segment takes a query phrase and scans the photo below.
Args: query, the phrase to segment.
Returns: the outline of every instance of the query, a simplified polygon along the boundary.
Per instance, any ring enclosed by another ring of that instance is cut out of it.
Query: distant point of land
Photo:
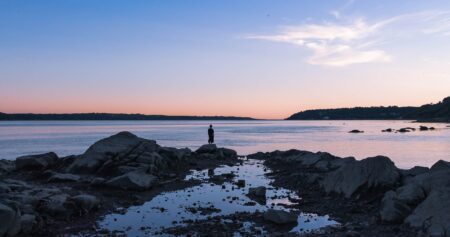
[[[416,120],[422,122],[450,122],[450,97],[447,97],[440,102],[435,104],[428,104],[417,107],[410,106],[406,107],[390,106],[386,107],[382,106],[378,107],[359,107],[349,108],[327,109],[308,110],[296,113],[287,118],[287,120],[399,120],[403,119]]]

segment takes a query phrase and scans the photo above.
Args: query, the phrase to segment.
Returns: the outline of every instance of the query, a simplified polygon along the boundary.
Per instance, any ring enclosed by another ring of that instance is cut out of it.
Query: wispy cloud
[[[312,54],[307,60],[308,63],[316,65],[333,66],[345,66],[354,64],[376,62],[390,62],[392,57],[388,52],[380,47],[380,42],[386,42],[391,37],[396,37],[388,33],[390,29],[395,28],[395,31],[399,31],[418,32],[424,34],[435,34],[450,35],[450,12],[446,11],[431,11],[400,15],[370,23],[363,18],[347,19],[341,20],[341,14],[337,11],[331,12],[335,17],[337,22],[327,22],[319,24],[304,24],[296,26],[288,26],[282,27],[278,33],[265,35],[249,35],[244,38],[251,39],[264,40],[291,44],[311,50]],[[403,23],[407,23],[408,27],[403,28]]]

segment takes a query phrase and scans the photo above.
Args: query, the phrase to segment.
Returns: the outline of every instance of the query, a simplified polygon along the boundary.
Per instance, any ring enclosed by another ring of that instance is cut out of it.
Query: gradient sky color
[[[179,0],[143,1],[89,0],[42,1],[0,0],[0,111],[10,113],[30,112],[41,113],[103,112],[181,115],[217,115],[250,116],[258,118],[284,118],[295,112],[307,109],[383,105],[418,105],[439,101],[450,94],[450,0],[316,1],[283,1],[273,0],[219,1]]]

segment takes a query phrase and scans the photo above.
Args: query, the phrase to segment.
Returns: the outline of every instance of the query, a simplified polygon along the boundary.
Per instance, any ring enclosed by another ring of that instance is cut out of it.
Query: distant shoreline
[[[139,121],[164,120],[225,120],[229,121],[236,120],[259,120],[254,118],[248,117],[224,116],[179,116],[157,115],[131,114],[123,114],[101,113],[84,113],[62,114],[38,114],[28,113],[12,114],[0,113],[0,121],[103,121],[107,120],[112,121],[124,121],[128,120]]]

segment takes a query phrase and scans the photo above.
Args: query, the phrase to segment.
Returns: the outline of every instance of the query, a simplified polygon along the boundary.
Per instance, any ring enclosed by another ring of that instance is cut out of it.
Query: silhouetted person
[[[212,126],[211,124],[208,130],[208,138],[209,136],[208,142],[209,144],[213,144],[214,142],[214,128],[213,130]]]

